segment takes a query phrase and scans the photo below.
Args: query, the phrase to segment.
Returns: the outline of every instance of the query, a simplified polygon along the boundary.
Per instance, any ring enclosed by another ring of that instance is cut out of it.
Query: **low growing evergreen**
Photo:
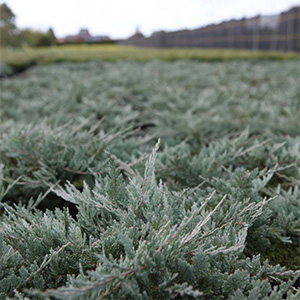
[[[299,299],[300,255],[299,239],[300,229],[300,125],[299,86],[297,80],[297,67],[294,62],[252,62],[202,63],[177,61],[140,63],[134,62],[65,64],[59,65],[39,66],[22,75],[1,81],[1,106],[0,231],[0,299],[150,299],[154,300],[175,299]]]

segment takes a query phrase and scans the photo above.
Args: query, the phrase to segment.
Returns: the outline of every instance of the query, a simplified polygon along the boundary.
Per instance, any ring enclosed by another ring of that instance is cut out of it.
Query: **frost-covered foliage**
[[[300,295],[296,282],[299,277],[300,190],[300,93],[297,63],[287,62],[236,63],[160,62],[139,63],[127,62],[70,64],[40,66],[16,77],[1,81],[1,103],[0,268],[0,299],[158,299],[297,299]]]

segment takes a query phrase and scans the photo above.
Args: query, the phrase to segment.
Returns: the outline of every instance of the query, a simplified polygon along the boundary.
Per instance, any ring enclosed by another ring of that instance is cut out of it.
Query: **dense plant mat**
[[[140,48],[131,46],[111,45],[66,45],[62,46],[42,47],[31,48],[27,47],[12,49],[0,48],[0,77],[6,77],[23,71],[37,64],[43,64],[57,62],[68,62],[105,61],[136,60],[140,61],[159,60],[167,61],[184,60],[216,61],[245,60],[278,60],[299,59],[299,53],[293,52],[267,51],[238,50],[236,49],[214,49],[180,48],[168,48],[164,49],[154,48]]]
[[[0,218],[0,299],[254,299],[298,299],[300,295],[298,286],[300,271],[299,259],[300,209],[300,95],[298,63],[292,61],[230,62],[216,62],[212,63],[191,61],[153,62],[102,62],[66,63],[37,66],[21,74],[1,81],[1,132],[0,153],[1,157]]]

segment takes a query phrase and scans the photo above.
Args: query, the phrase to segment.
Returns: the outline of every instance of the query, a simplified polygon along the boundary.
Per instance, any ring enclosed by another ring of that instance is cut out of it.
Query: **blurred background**
[[[69,44],[113,44],[130,45],[146,47],[169,48],[177,47],[182,48],[220,48],[262,50],[300,51],[299,28],[300,12],[299,1],[291,0],[279,0],[275,1],[263,0],[241,1],[233,0],[225,1],[215,0],[185,1],[179,0],[167,1],[139,1],[135,0],[123,1],[96,1],[92,0],[80,1],[69,1],[8,0],[0,4],[0,45],[6,47],[29,47],[49,46]]]

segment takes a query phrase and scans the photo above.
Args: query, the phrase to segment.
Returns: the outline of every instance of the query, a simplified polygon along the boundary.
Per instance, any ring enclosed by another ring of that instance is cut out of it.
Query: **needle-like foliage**
[[[22,75],[1,81],[0,202],[0,299],[138,299],[142,300],[187,299],[298,299],[300,295],[297,283],[300,273],[299,257],[300,207],[300,118],[298,68],[295,62],[235,62],[217,63],[183,62],[154,62],[144,63],[133,62],[65,64],[57,65],[39,66]]]

